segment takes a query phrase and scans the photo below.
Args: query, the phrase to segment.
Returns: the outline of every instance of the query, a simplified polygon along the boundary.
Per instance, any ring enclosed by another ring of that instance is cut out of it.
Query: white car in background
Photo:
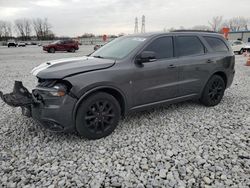
[[[250,53],[250,42],[249,42],[247,43],[246,43],[243,49],[244,53],[246,51]]]
[[[26,43],[24,42],[18,42],[17,46],[20,47],[25,47],[26,45]]]
[[[233,41],[229,41],[234,52],[234,53],[243,54],[244,50],[244,48],[246,45],[243,41],[237,40],[231,40]]]

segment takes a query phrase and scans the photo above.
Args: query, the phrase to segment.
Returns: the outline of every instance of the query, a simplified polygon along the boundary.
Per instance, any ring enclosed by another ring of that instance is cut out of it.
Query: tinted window
[[[192,36],[179,36],[178,38],[177,36],[178,53],[179,56],[183,56],[196,55],[204,54],[205,53],[205,49],[203,45],[199,39],[198,37]]]
[[[170,58],[174,56],[173,47],[173,41],[172,37],[162,37],[157,39],[156,39],[143,50],[146,51],[152,51],[156,53],[156,57],[157,59]]]
[[[228,50],[227,46],[226,45],[221,39],[213,37],[204,37],[205,39],[213,50],[216,52],[227,52]]]
[[[236,45],[241,45],[243,43],[239,41],[237,41],[233,43]]]
[[[70,40],[66,40],[62,42],[65,44],[69,44],[74,42]]]

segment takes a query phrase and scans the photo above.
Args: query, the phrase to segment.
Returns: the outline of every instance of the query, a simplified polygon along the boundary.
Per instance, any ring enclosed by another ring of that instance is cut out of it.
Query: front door
[[[133,82],[134,106],[144,105],[165,100],[173,98],[177,96],[178,86],[177,87],[178,81],[178,74],[177,59],[174,58],[173,37],[171,36],[165,36],[153,40],[143,51],[151,51],[155,52],[156,56],[156,61],[144,63],[140,66],[136,66],[135,71],[132,82]]]

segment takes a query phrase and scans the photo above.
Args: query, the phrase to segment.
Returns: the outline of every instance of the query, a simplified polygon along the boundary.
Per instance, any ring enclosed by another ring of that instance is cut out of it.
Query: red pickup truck
[[[74,52],[79,49],[78,44],[78,42],[73,40],[59,40],[57,41],[56,41],[50,44],[43,46],[43,50],[48,52],[49,53],[55,53],[55,51],[63,51]]]

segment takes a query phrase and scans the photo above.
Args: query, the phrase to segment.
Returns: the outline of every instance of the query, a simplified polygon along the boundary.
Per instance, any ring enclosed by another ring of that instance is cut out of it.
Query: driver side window
[[[144,50],[145,51],[151,51],[155,52],[156,56],[156,59],[161,59],[170,58],[174,57],[173,42],[173,37],[169,36],[165,37],[161,37],[156,39],[147,46]]]

